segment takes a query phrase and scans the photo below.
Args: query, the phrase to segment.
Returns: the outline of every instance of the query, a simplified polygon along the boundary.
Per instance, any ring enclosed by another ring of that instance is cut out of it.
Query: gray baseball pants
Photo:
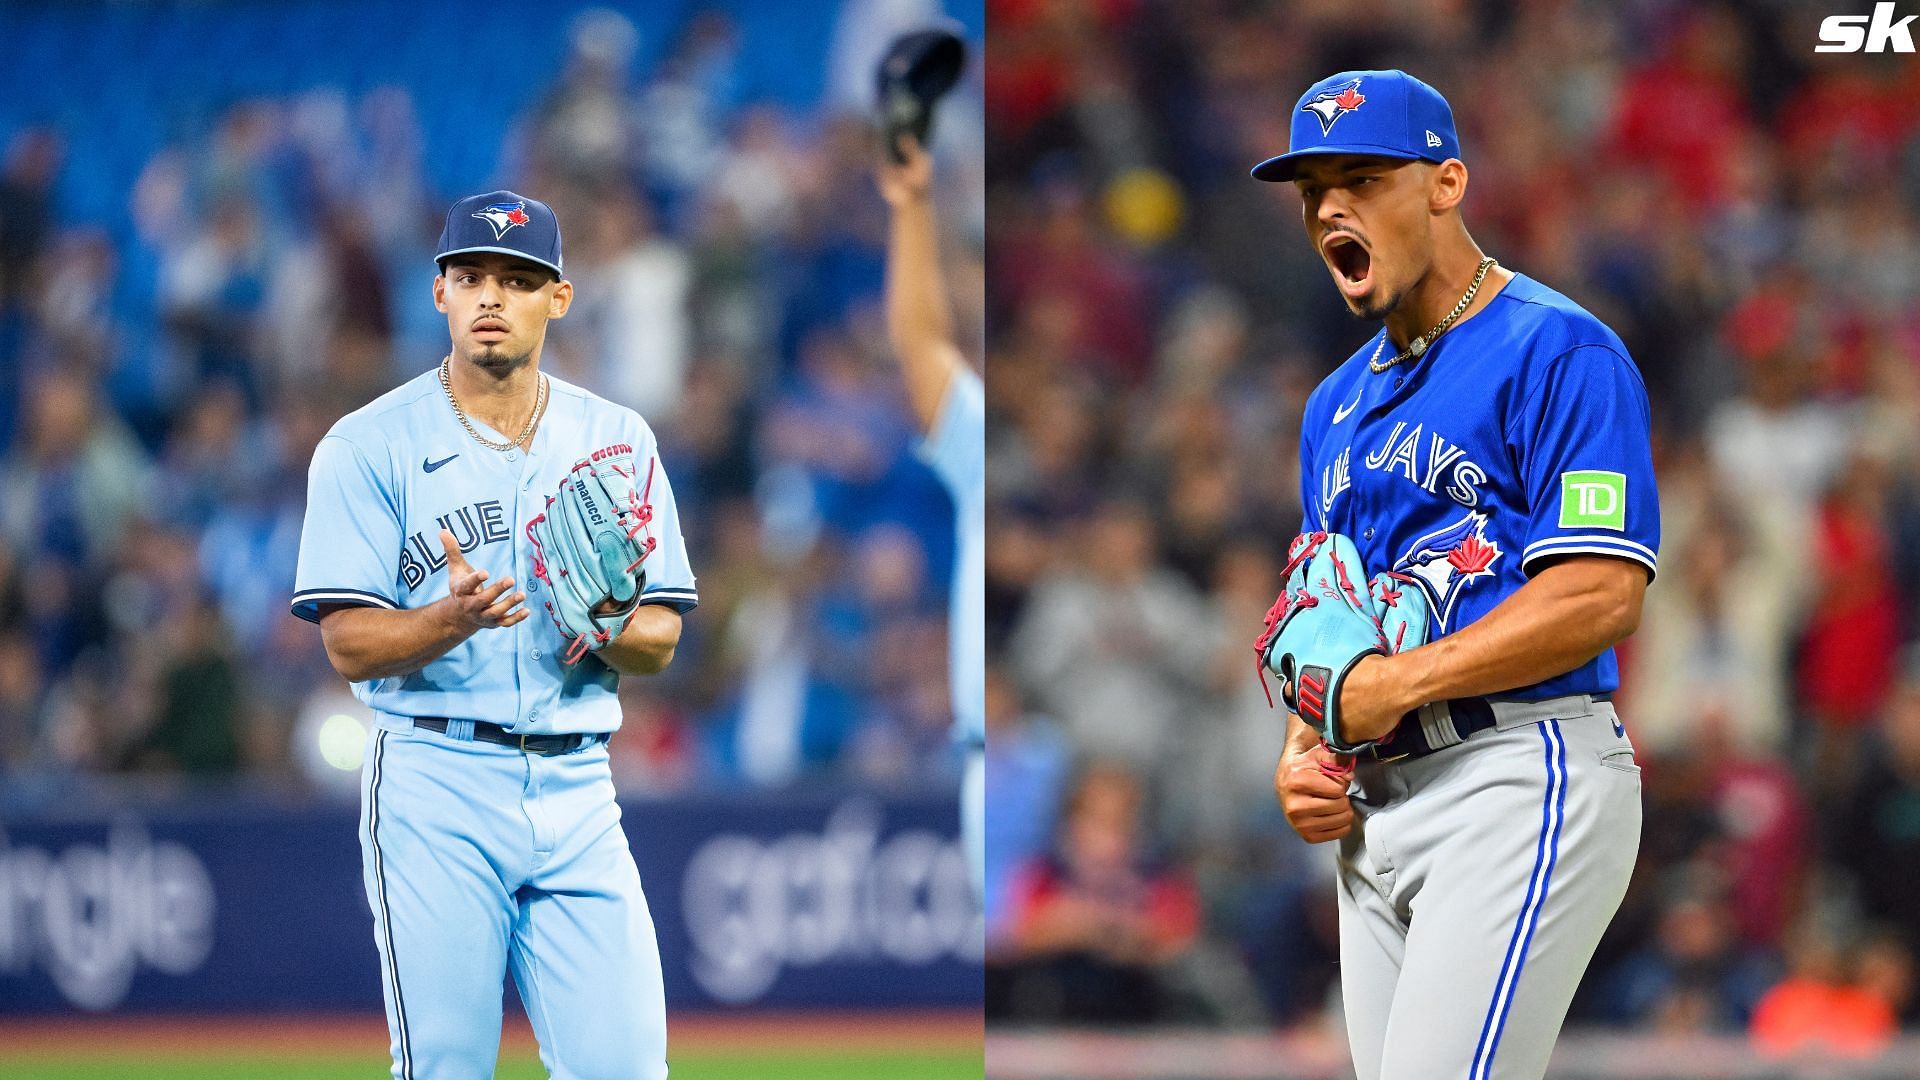
[[[1358,1080],[1540,1080],[1576,987],[1626,889],[1639,847],[1642,785],[1632,750],[1611,704],[1581,695],[1534,703],[1495,703],[1496,726],[1424,757],[1358,765],[1350,789],[1357,824],[1341,842],[1338,883],[1344,1011]]]

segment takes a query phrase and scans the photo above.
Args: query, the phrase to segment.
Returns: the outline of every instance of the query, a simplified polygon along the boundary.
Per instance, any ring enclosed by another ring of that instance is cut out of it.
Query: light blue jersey
[[[984,701],[985,421],[984,387],[980,376],[964,366],[952,377],[938,418],[921,446],[921,455],[950,491],[955,505],[956,531],[956,557],[950,597],[950,674],[956,731],[961,738],[977,746],[985,742]]]
[[[646,482],[656,548],[646,560],[644,601],[687,612],[698,600],[671,487],[651,429],[633,412],[550,376],[547,410],[528,449],[490,450],[465,430],[431,370],[339,421],[314,450],[293,612],[316,622],[324,605],[344,604],[395,610],[423,607],[449,594],[440,529],[450,530],[470,565],[527,592],[528,617],[513,626],[482,629],[416,673],[353,684],[355,694],[379,712],[363,771],[361,835],[365,888],[374,917],[395,1080],[449,1080],[492,1075],[499,1043],[502,977],[510,968],[538,1035],[545,1064],[557,1076],[632,1076],[660,1080],[667,1074],[663,983],[653,924],[622,827],[603,738],[552,754],[478,739],[475,720],[527,735],[608,734],[620,725],[616,673],[591,653],[570,667],[560,661],[567,644],[535,587],[525,529],[574,464],[604,446],[629,445]]]
[[[611,732],[621,725],[616,673],[591,653],[570,667],[561,662],[566,643],[542,606],[524,529],[576,462],[599,447],[630,443],[643,477],[651,461],[652,528],[659,545],[646,561],[645,603],[665,604],[683,613],[695,607],[697,596],[672,490],[653,432],[635,412],[550,376],[549,404],[529,450],[494,451],[466,433],[431,369],[338,421],[314,453],[292,612],[317,623],[321,605],[342,604],[394,609],[423,607],[449,594],[439,529],[451,530],[468,562],[495,582],[509,575],[526,595],[530,617],[511,627],[482,629],[416,673],[352,684],[356,696],[385,715],[483,720],[522,734]]]

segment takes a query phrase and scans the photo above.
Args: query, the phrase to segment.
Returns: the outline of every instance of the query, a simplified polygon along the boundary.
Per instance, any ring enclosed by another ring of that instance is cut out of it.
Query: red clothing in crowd
[[[1899,642],[1899,600],[1890,569],[1889,540],[1879,520],[1837,500],[1829,500],[1821,507],[1815,541],[1817,550],[1809,565],[1822,568],[1822,592],[1808,626],[1797,675],[1811,706],[1830,722],[1847,727],[1872,722],[1892,686]]]
[[[1865,990],[1796,976],[1777,985],[1761,1000],[1755,1011],[1751,1032],[1756,1047],[1765,1053],[1785,1055],[1807,1050],[1823,1050],[1851,1057],[1867,1057],[1882,1051],[1898,1031],[1893,1010],[1881,998]]]

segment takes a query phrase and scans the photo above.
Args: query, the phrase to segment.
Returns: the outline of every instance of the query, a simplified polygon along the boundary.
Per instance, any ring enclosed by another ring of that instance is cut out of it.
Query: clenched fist
[[[1352,829],[1354,814],[1347,793],[1352,764],[1320,743],[1311,730],[1295,718],[1286,749],[1276,770],[1275,783],[1276,796],[1290,825],[1308,843],[1317,843],[1340,839]]]

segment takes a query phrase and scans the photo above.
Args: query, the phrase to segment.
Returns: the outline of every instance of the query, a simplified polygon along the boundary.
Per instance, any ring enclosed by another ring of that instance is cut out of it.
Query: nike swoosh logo
[[[426,473],[432,473],[461,455],[457,453],[439,461],[432,461],[423,459],[423,468]]]
[[[1343,421],[1353,410],[1358,404],[1364,393],[1364,385],[1360,392],[1356,394],[1355,398],[1344,407],[1337,408],[1331,423],[1336,425]]]

